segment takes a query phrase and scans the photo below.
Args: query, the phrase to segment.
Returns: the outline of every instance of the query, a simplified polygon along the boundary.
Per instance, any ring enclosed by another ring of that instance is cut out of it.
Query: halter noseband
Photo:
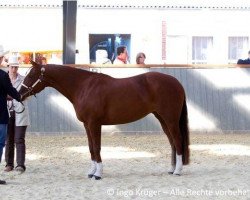
[[[35,95],[34,91],[33,93],[34,88],[38,83],[42,82],[45,70],[45,69],[43,66],[41,69],[41,73],[37,81],[30,87],[29,87],[23,83],[21,85],[27,89],[27,93],[26,91],[23,96],[25,96],[28,92],[28,94]]]

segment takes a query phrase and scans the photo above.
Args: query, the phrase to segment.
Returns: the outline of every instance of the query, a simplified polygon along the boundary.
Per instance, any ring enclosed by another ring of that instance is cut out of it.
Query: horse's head
[[[22,98],[21,100],[25,100],[28,97],[36,94],[43,90],[46,86],[46,84],[44,81],[44,77],[45,69],[43,65],[40,65],[33,61],[31,61],[32,66],[28,73],[25,77],[25,79],[24,79],[20,89],[19,92],[21,94]]]

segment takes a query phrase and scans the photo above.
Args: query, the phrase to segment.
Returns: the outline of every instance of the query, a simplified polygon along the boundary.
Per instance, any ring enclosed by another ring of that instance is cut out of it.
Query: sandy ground
[[[3,172],[4,166],[3,161],[0,166],[0,178],[7,180],[7,185],[0,186],[0,200],[8,200],[23,199],[28,200],[33,199],[37,200],[42,199],[73,199],[167,199],[250,199],[250,134],[192,134],[191,136],[191,161],[190,165],[184,167],[182,177],[170,175],[166,172],[170,166],[170,146],[164,134],[160,135],[105,135],[102,139],[102,155],[104,167],[104,173],[103,178],[100,182],[93,179],[88,179],[86,174],[90,165],[90,156],[88,151],[87,140],[86,136],[75,135],[41,136],[28,135],[26,138],[27,142],[27,169],[25,173],[19,174],[14,171],[8,173]]]

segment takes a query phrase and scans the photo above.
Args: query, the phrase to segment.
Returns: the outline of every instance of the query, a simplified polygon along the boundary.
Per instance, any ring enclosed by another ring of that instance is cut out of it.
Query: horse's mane
[[[95,73],[81,68],[72,67],[67,65],[50,64],[45,65],[51,68],[58,68],[62,69],[75,71],[76,70],[82,70],[86,72],[93,73]]]
[[[98,76],[102,76],[112,78],[114,78],[106,74],[95,72],[94,72],[81,68],[72,67],[67,65],[50,64],[49,64],[45,65],[52,69],[55,68],[57,69],[60,68],[60,70],[70,71],[67,73],[72,73],[76,74],[75,73],[79,75],[79,74],[86,75],[94,75],[98,77]]]

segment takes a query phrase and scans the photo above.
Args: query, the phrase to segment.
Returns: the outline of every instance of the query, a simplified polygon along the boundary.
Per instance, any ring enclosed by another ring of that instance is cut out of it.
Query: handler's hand
[[[12,96],[7,95],[7,100],[10,101],[14,99],[11,97]]]

